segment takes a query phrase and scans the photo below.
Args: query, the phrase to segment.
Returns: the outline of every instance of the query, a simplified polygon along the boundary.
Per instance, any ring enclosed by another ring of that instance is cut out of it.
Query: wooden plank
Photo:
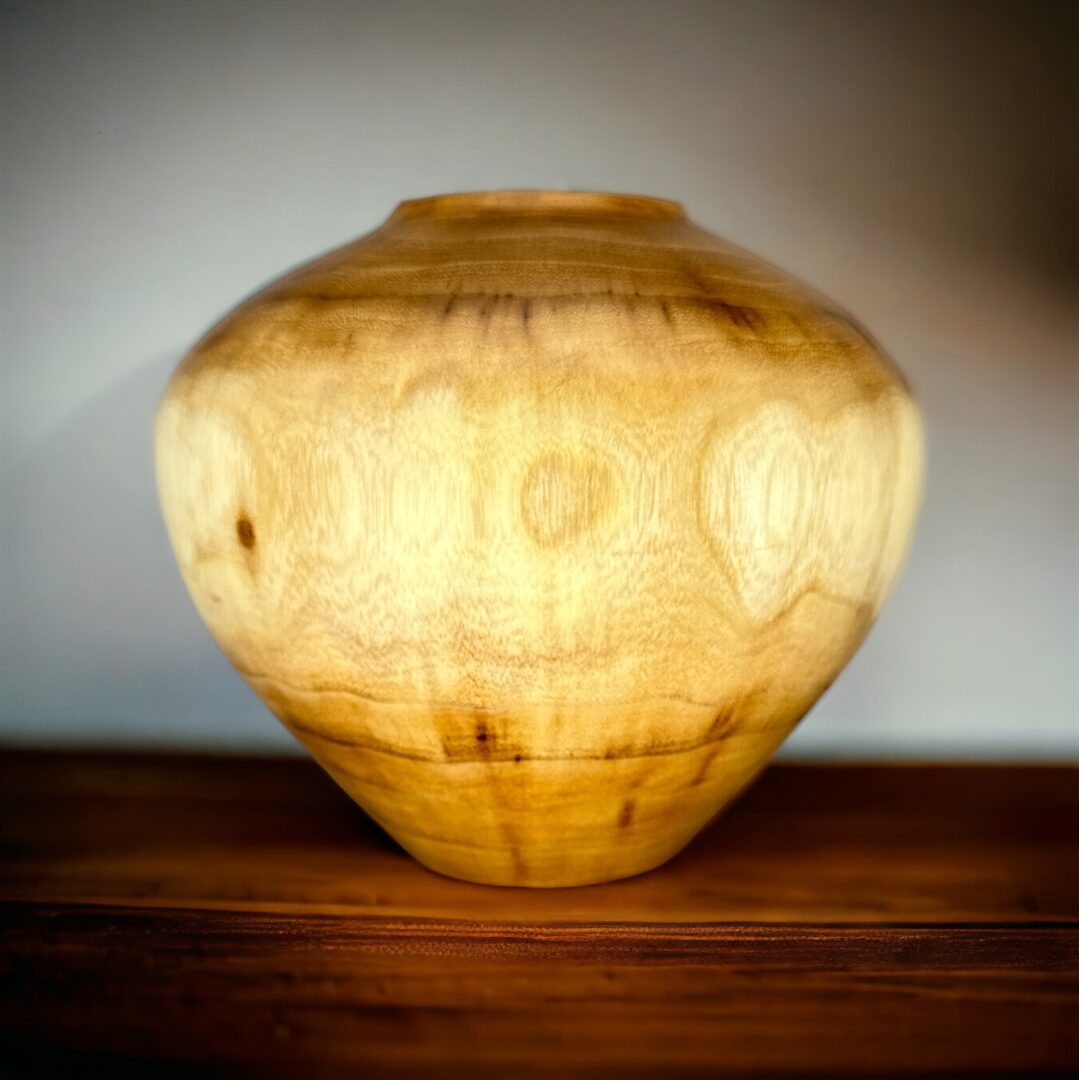
[[[872,922],[1054,921],[1079,918],[1079,773],[1069,768],[775,766],[717,823],[667,866],[635,879],[582,889],[548,890],[498,889],[454,881],[427,872],[377,829],[315,766],[303,761],[16,754],[0,761],[4,809],[0,844],[17,855],[0,866],[0,897],[261,910],[509,920]]]
[[[0,1024],[13,1066],[27,1073],[87,1061],[137,1072],[151,1064],[281,1075],[301,1067],[320,1075],[403,1075],[418,1069],[464,1074],[484,1066],[527,1075],[813,1075],[955,1070],[983,1075],[1079,1069],[1079,791],[1076,771],[1061,767],[775,766],[732,810],[669,867],[614,885],[547,891],[485,888],[434,876],[406,857],[306,761],[21,754],[4,756],[0,902],[3,906]]]

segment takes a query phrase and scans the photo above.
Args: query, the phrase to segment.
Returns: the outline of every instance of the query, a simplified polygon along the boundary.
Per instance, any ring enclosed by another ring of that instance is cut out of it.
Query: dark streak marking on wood
[[[481,753],[485,756],[495,751],[496,739],[494,732],[488,728],[487,722],[481,719],[476,722],[475,735],[476,742]]]
[[[717,747],[708,751],[703,758],[700,767],[691,782],[691,786],[699,786],[706,779],[709,769],[721,750]]]
[[[718,300],[715,304],[726,316],[732,324],[741,328],[752,330],[756,330],[763,324],[763,320],[758,312],[754,309],[746,306],[733,304]]]
[[[245,513],[241,513],[237,519],[236,524],[236,531],[239,542],[246,550],[252,550],[256,544],[256,537],[253,524]]]

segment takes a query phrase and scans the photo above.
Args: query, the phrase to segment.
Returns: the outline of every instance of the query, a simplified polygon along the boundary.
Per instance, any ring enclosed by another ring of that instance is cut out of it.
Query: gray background
[[[1025,4],[591,2],[587,3],[13,3],[0,11],[2,416],[0,740],[26,743],[137,744],[288,749],[292,743],[220,657],[184,594],[157,514],[151,462],[151,414],[170,370],[200,331],[269,276],[375,226],[401,198],[446,191],[508,187],[569,187],[655,194],[680,199],[700,223],[788,268],[846,305],[882,340],[908,374],[927,414],[930,462],[924,514],[905,576],[860,655],[786,746],[789,755],[1076,756],[1077,375],[1076,158],[1075,7]]]

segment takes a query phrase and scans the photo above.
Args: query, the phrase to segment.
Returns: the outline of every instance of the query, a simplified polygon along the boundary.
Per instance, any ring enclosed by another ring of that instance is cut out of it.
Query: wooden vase
[[[195,605],[222,649],[270,709],[351,796],[422,863],[445,874],[487,883],[538,886],[585,884],[642,873],[676,854],[756,773],[856,651],[899,571],[921,494],[920,416],[902,376],[857,323],[803,285],[691,223],[677,203],[651,198],[568,192],[494,192],[405,201],[380,229],[290,273],[240,305],[198,343],[176,371],[158,412],[156,443],[159,491],[175,555]]]

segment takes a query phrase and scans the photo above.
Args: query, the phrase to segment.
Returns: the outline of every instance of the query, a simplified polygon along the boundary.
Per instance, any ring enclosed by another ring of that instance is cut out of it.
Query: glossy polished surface
[[[346,790],[420,860],[447,874],[501,884],[568,885],[633,875],[671,857],[753,776],[856,650],[897,574],[914,523],[921,478],[921,422],[904,382],[873,342],[843,313],[782,273],[696,227],[668,200],[560,192],[494,192],[405,202],[381,229],[292,273],[241,305],[198,344],[176,373],[158,415],[158,477],[167,524],[187,587],[216,639],[253,688]]]

